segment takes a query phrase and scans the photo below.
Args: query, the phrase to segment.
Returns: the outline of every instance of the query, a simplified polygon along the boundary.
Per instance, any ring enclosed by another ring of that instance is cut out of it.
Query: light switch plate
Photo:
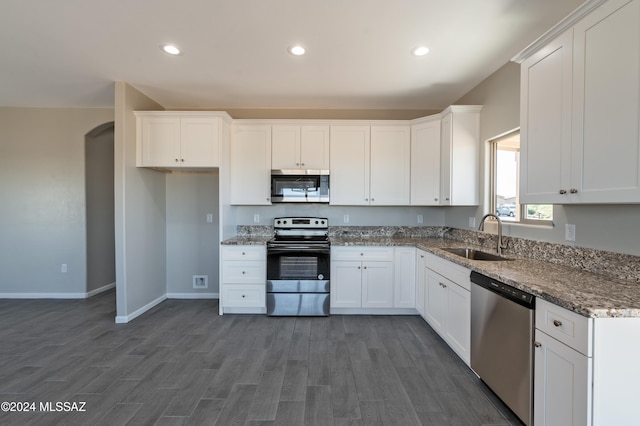
[[[576,236],[576,228],[575,224],[566,224],[565,227],[565,239],[566,241],[575,242]]]

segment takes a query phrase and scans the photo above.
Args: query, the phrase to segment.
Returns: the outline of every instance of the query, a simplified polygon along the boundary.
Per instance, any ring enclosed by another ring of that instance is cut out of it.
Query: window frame
[[[498,206],[497,203],[497,149],[499,142],[513,138],[516,134],[520,136],[520,128],[518,127],[488,140],[489,146],[489,203],[490,213],[496,214]],[[516,194],[516,213],[515,218],[503,221],[504,223],[513,224],[519,224],[539,226],[553,226],[553,219],[547,220],[527,219],[526,211],[528,204],[520,204],[519,171],[519,161],[518,159],[517,180],[516,185],[517,189]],[[520,155],[520,150],[518,147],[517,154]]]

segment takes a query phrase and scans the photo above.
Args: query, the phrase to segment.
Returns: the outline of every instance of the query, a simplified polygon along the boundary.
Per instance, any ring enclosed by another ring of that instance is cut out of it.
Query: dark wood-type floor
[[[328,318],[272,318],[255,315],[217,315],[217,300],[168,300],[128,324],[115,324],[115,297],[113,291],[87,300],[0,300],[0,401],[40,403],[51,402],[86,403],[84,412],[0,412],[0,424],[31,425],[239,425],[501,425],[520,424],[513,414],[487,389],[428,326],[417,316],[332,316]]]

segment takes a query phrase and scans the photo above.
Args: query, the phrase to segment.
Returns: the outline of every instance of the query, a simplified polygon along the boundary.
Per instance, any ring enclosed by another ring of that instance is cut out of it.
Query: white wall
[[[165,225],[166,187],[164,174],[151,170],[136,167],[136,122],[133,110],[161,110],[161,106],[126,83],[115,82],[115,207],[116,257],[116,293],[117,311],[116,322],[128,322],[148,309],[166,298],[166,238]]]
[[[217,297],[219,290],[218,278],[219,272],[219,205],[218,200],[219,174],[172,173],[166,175],[166,241],[167,249],[166,258],[167,292],[169,297]],[[208,275],[208,289],[193,289],[193,275]],[[206,222],[207,214],[212,214],[212,222]]]
[[[640,228],[637,223],[640,216],[640,205],[556,205],[554,209],[554,227],[525,226],[521,225],[505,225],[505,234],[534,240],[573,245],[580,247],[591,248],[636,255],[640,255]],[[487,140],[506,132],[519,127],[520,93],[520,65],[509,62],[456,102],[456,104],[483,104],[480,121],[481,165],[481,174],[486,180],[487,172]],[[446,225],[461,228],[468,228],[468,217],[474,214],[479,218],[488,210],[486,184],[481,191],[481,199],[485,201],[483,206],[475,211],[469,208],[447,209]],[[576,225],[576,243],[567,243],[564,239],[564,230],[567,223]]]
[[[0,296],[8,297],[84,297],[87,291],[86,262],[85,178],[85,135],[97,126],[113,121],[114,113],[112,109],[22,108],[4,108],[0,109]],[[67,273],[61,273],[61,264],[67,264]]]
[[[274,217],[289,216],[309,216],[328,217],[330,226],[378,226],[382,225],[395,226],[419,226],[417,219],[418,214],[423,216],[423,225],[436,226],[444,226],[445,214],[445,209],[441,208],[417,207],[371,207],[333,206],[322,204],[301,205],[297,204],[278,204],[270,206],[232,206],[232,214],[238,225],[272,225]],[[260,223],[254,223],[254,214],[260,215]],[[344,215],[349,215],[349,223],[344,222]]]

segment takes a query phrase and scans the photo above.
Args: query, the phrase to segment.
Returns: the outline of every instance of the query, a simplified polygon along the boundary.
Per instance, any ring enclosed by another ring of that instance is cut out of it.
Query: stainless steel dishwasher
[[[473,271],[471,275],[471,367],[502,401],[527,425],[533,425],[533,347],[535,296]]]

